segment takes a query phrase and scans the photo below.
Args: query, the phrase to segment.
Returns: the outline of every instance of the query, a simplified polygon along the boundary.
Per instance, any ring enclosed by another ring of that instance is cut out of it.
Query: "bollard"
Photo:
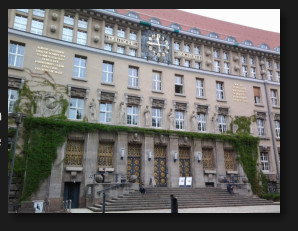
[[[174,197],[174,195],[171,195],[171,213],[178,213],[178,203],[177,198]]]
[[[102,213],[105,213],[105,194],[103,191],[103,196],[102,209]]]

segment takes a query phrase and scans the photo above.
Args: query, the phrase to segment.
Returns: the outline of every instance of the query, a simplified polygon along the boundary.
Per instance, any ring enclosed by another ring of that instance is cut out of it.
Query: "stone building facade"
[[[70,121],[81,121],[92,123],[162,130],[219,134],[226,133],[230,128],[230,123],[238,116],[255,117],[250,127],[250,135],[260,138],[258,153],[260,168],[273,184],[279,181],[280,169],[279,165],[280,151],[280,59],[279,34],[246,28],[248,38],[240,40],[237,31],[229,35],[224,35],[223,31],[202,31],[198,24],[200,18],[193,22],[192,28],[187,28],[181,19],[191,15],[174,10],[164,10],[168,15],[159,20],[161,10],[147,10],[63,9],[8,9],[8,112],[13,114],[19,90],[26,84],[34,94],[36,110],[32,110],[33,117],[47,117],[62,113],[62,105],[58,103],[60,99],[66,99],[69,104],[65,114]],[[236,177],[245,185],[247,181],[242,167],[236,160],[236,154],[230,144],[222,141],[211,141],[181,136],[166,133],[157,135],[120,131],[118,132],[76,132],[69,134],[66,141],[57,151],[57,158],[53,165],[51,174],[32,197],[32,199],[50,199],[53,210],[58,208],[67,195],[74,193],[75,207],[85,207],[88,203],[100,200],[100,196],[96,192],[112,184],[128,181],[132,175],[137,176],[137,183],[143,181],[146,187],[179,187],[179,177],[192,177],[191,187],[221,187],[224,178]],[[95,179],[105,167],[106,172],[105,183],[97,183]],[[256,37],[261,31],[264,39],[260,42]],[[181,21],[171,21],[175,13]],[[232,126],[233,133],[237,133],[237,126]],[[115,190],[110,196],[117,196],[119,192]],[[14,122],[9,122],[9,128],[14,126]],[[232,25],[221,22],[227,28]],[[239,25],[238,31],[246,29]]]

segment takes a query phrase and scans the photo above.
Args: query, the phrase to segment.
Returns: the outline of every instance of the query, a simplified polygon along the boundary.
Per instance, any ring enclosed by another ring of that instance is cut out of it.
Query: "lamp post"
[[[16,125],[17,125],[15,137],[13,152],[13,155],[12,160],[10,173],[9,177],[8,188],[8,200],[9,198],[10,188],[12,179],[14,166],[15,156],[16,145],[17,143],[18,133],[19,125],[20,125],[22,121],[22,117],[23,118],[27,116],[22,114],[24,113],[20,112],[16,112],[18,113],[11,113],[11,116],[15,118]]]

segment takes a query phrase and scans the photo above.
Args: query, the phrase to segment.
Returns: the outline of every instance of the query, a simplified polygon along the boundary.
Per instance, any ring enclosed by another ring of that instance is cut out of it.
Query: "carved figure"
[[[172,130],[173,130],[175,126],[174,125],[175,120],[175,116],[172,108],[171,107],[169,114],[168,112],[169,122],[169,129]]]
[[[192,129],[191,127],[192,131],[197,131],[197,125],[198,127],[197,122],[197,115],[195,111],[193,111],[191,117],[191,121]]]
[[[96,121],[96,106],[95,99],[93,98],[89,105],[90,113],[90,119],[94,121],[95,119]]]
[[[150,126],[149,114],[150,114],[149,106],[146,106],[145,111],[144,109],[145,122],[145,126]]]
[[[120,105],[120,111],[119,120],[120,124],[125,124],[126,116],[126,114],[124,102],[121,102]]]

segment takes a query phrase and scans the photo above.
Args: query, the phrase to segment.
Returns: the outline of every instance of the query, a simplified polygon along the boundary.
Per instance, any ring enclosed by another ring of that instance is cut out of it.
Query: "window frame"
[[[175,94],[183,95],[184,93],[183,80],[183,76],[175,75],[175,90]],[[177,80],[179,79],[182,81],[178,82],[176,80]],[[177,91],[179,88],[180,90],[177,92]]]
[[[218,118],[218,129],[220,133],[226,133],[227,129],[227,119],[225,115],[220,115],[219,113]]]
[[[102,123],[111,123],[112,121],[112,103],[108,102],[99,102],[99,122]],[[104,119],[102,122],[101,118],[101,114],[104,114]],[[102,110],[101,105],[105,105],[104,110]],[[108,104],[110,108],[110,110],[108,110],[108,109]]]
[[[223,100],[225,99],[224,94],[224,83],[222,82],[216,81],[216,92],[217,100]],[[220,87],[220,88],[217,87],[221,86]]]
[[[88,58],[84,57],[78,55],[75,55],[74,62],[73,77],[76,78],[82,79],[86,79],[86,73],[87,59]],[[80,65],[82,64],[82,60],[85,60],[85,66]],[[78,59],[79,64],[77,66],[76,63],[76,59]],[[75,70],[77,70],[78,76],[75,75]]]
[[[270,169],[269,162],[269,153],[267,152],[262,152],[260,153],[260,157],[261,167],[263,172],[269,172],[269,167]]]
[[[19,42],[10,41],[10,45],[8,55],[8,61],[13,59],[13,65],[12,63],[8,63],[9,66],[17,67],[21,68],[23,67],[24,57],[25,48],[25,44],[17,43]],[[12,53],[12,46],[16,46],[15,51],[15,53]],[[17,65],[19,63],[22,65]]]
[[[185,118],[184,113],[186,112],[182,111],[179,111],[175,110],[175,128],[178,130],[185,130]]]
[[[263,119],[257,118],[256,122],[257,124],[258,136],[261,136],[262,137],[266,135],[265,130],[265,120]]]
[[[113,78],[114,64],[110,62],[104,61],[103,60],[102,67],[102,80],[100,80],[104,83],[113,83]],[[111,66],[111,71],[110,69]]]
[[[18,96],[18,91],[17,89],[9,88],[8,89],[8,113],[14,113],[15,111],[16,102],[17,102],[19,95]],[[17,97],[14,99],[11,98],[12,94],[13,95]],[[13,110],[10,110],[11,109]]]
[[[207,125],[206,114],[204,113],[199,113],[197,117],[198,128],[198,132],[205,133],[203,132],[207,132]]]
[[[127,116],[126,121],[127,125],[136,126],[139,124],[139,110],[138,106],[134,105],[128,105],[127,108],[126,113],[127,111]],[[129,119],[129,117],[130,117],[132,118]],[[130,123],[129,122],[130,119]]]
[[[138,67],[130,66],[129,65],[128,75],[129,79],[128,77],[128,86],[131,87],[138,87],[139,85],[139,69]]]
[[[196,81],[196,97],[200,98],[204,98],[205,97],[204,84],[204,79],[197,78]]]
[[[153,71],[152,80],[152,89],[153,91],[157,91],[161,92],[162,90],[162,84],[161,77],[161,73],[156,71]]]
[[[152,108],[152,120],[151,118],[152,124],[151,123],[152,127],[157,128],[161,128],[162,126],[162,119],[163,115],[162,112],[163,112],[161,108],[153,107]]]
[[[84,117],[84,108],[85,100],[82,98],[74,97],[70,97],[69,108],[68,119],[82,121]],[[75,118],[70,118],[70,114],[71,110],[75,110]],[[78,111],[82,111],[81,117],[79,120],[77,117],[78,115]],[[76,105],[72,106],[71,103],[72,98],[75,102],[75,104]],[[78,107],[78,102],[81,101],[82,103],[82,107]]]

